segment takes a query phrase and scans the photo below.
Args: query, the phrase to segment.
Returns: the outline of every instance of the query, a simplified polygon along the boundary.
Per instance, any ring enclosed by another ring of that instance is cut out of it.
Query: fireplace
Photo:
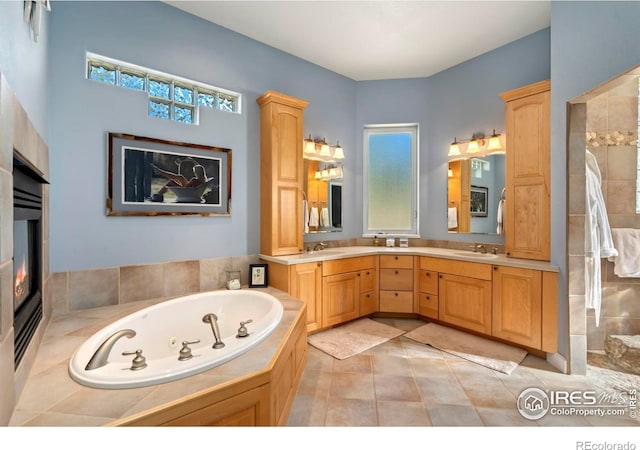
[[[17,368],[42,318],[42,288],[41,284],[42,252],[42,231],[41,227],[42,207],[42,185],[45,181],[18,158],[14,158],[13,184],[14,210],[13,239],[14,243],[13,262],[14,334],[14,367]]]

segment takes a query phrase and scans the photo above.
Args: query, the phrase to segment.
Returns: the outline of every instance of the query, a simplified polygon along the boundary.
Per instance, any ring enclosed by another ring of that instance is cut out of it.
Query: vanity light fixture
[[[487,150],[488,154],[504,153],[500,138],[500,134],[496,134],[495,128],[492,135],[489,139]]]
[[[460,148],[457,142],[455,136],[453,141],[450,146],[448,155],[449,157],[454,156],[459,156],[461,155]]]
[[[324,138],[313,140],[310,134],[309,137],[303,140],[303,158],[311,160],[330,162],[334,162],[338,160],[344,159],[344,149],[340,146],[339,141],[335,147],[329,145]]]

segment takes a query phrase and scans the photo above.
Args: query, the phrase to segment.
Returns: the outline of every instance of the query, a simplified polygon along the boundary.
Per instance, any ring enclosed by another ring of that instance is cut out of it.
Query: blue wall
[[[45,142],[48,142],[47,92],[49,66],[47,61],[49,12],[44,12],[42,16],[41,32],[38,42],[33,42],[29,25],[23,19],[23,1],[0,1],[0,70],[3,74],[28,115],[35,128]]]
[[[55,2],[51,19],[50,58],[50,91],[51,207],[51,271],[61,271],[169,261],[253,254],[259,251],[259,108],[254,100],[267,90],[275,90],[310,101],[310,106],[305,111],[305,134],[325,138],[333,144],[339,139],[347,155],[345,166],[350,167],[354,158],[354,134],[355,82],[159,2]],[[230,148],[233,150],[232,188],[232,213],[230,217],[107,217],[104,212],[107,189],[107,157],[106,136],[109,131]],[[146,94],[85,80],[85,52],[92,52],[240,92],[243,96],[243,114],[237,115],[202,108],[199,127],[147,117]],[[346,195],[345,210],[353,209],[353,189],[348,178],[344,188]]]

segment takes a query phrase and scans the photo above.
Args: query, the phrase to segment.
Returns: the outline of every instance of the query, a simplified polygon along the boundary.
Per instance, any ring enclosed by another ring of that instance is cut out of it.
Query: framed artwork
[[[253,288],[268,287],[268,268],[267,264],[250,264],[249,271],[249,287]]]
[[[108,183],[107,216],[158,215],[230,215],[231,191],[231,149],[163,140],[116,133],[108,133]]]
[[[470,212],[472,217],[487,217],[488,213],[488,187],[471,186],[470,191]]]

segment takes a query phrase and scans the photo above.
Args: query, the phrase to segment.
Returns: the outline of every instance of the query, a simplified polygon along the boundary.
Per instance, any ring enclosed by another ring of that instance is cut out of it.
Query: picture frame
[[[488,188],[479,186],[471,186],[470,191],[470,215],[473,217],[488,217]]]
[[[108,216],[143,216],[176,215],[230,216],[232,153],[231,149],[109,132],[108,137],[108,191],[106,204]]]
[[[250,264],[249,269],[249,288],[264,288],[268,286],[268,264]]]

